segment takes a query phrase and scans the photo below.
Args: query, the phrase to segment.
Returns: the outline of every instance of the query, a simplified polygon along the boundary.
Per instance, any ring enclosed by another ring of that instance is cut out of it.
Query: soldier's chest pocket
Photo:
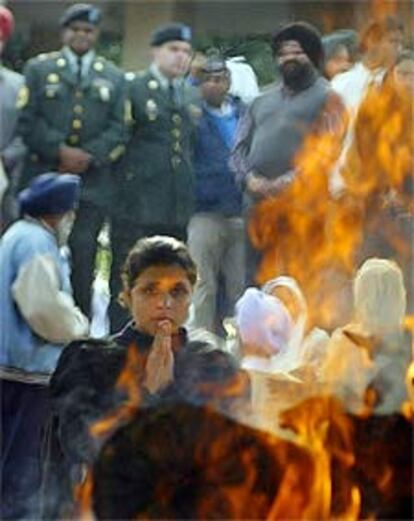
[[[90,95],[90,99],[95,103],[99,104],[103,108],[110,105],[110,104],[114,99],[115,94],[114,91],[114,87],[112,83],[106,81],[104,82],[96,82],[91,86]]]
[[[46,103],[52,103],[58,101],[60,101],[65,98],[65,93],[66,89],[62,84],[58,83],[53,83],[44,85],[43,94],[43,98]]]

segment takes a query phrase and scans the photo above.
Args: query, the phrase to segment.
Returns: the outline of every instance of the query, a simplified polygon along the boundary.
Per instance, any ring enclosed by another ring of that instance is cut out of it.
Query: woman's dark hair
[[[124,285],[129,288],[132,287],[139,275],[148,268],[152,266],[168,266],[175,265],[181,267],[186,273],[191,284],[194,285],[197,279],[197,269],[195,263],[189,253],[188,249],[184,243],[172,237],[166,236],[154,236],[142,238],[137,242],[130,251],[122,268],[121,275]]]

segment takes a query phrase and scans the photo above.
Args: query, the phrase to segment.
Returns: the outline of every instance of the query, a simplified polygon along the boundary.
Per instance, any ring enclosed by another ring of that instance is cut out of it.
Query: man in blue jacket
[[[66,245],[73,224],[80,191],[80,177],[69,174],[47,173],[37,177],[19,195],[22,218],[9,227],[0,242],[0,362],[1,427],[2,431],[0,458],[0,519],[38,519],[37,503],[40,486],[40,460],[42,431],[49,412],[48,383],[65,344],[88,334],[88,321],[75,304],[71,291],[68,260],[61,247]]]
[[[203,100],[202,111],[198,126],[194,157],[194,168],[196,180],[196,211],[188,226],[188,243],[190,251],[198,266],[200,278],[194,294],[194,314],[191,326],[202,327],[214,332],[218,319],[216,305],[220,286],[219,281],[223,281],[224,312],[232,312],[234,305],[244,288],[244,228],[241,213],[241,193],[229,168],[228,162],[234,139],[239,118],[243,110],[243,106],[239,100],[228,95],[230,84],[230,73],[223,59],[212,55],[203,67],[203,74],[200,88]]]

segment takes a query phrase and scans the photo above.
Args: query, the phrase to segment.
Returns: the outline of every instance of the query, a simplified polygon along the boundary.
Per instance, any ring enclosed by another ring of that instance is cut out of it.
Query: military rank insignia
[[[25,107],[28,103],[29,102],[30,92],[28,87],[26,86],[22,86],[19,91],[17,97],[16,103],[16,107],[17,109],[21,109]]]
[[[105,79],[101,78],[96,78],[93,83],[94,87],[98,90],[99,94],[99,96],[102,102],[109,102],[111,98],[112,83],[109,81]]]

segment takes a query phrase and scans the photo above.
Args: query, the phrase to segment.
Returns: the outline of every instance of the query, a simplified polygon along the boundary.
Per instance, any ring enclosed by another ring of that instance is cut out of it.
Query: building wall
[[[372,16],[373,6],[380,5],[382,10],[391,9],[395,5],[407,25],[407,34],[412,43],[414,31],[413,14],[414,2],[410,0],[401,0],[397,2],[366,0],[332,0],[328,1],[314,0],[147,0],[91,0],[103,10],[102,32],[112,35],[123,43],[122,54],[122,65],[128,70],[136,70],[146,67],[150,59],[150,49],[148,44],[151,32],[157,25],[171,21],[182,21],[192,26],[196,37],[208,37],[215,36],[228,37],[270,33],[282,23],[296,19],[308,20],[318,26],[321,31],[328,32],[337,28],[358,28],[362,22]],[[58,21],[63,10],[73,2],[66,0],[0,0],[5,3],[13,10],[16,19],[17,31],[26,42],[27,58],[35,54],[55,49],[60,45]]]
[[[138,70],[146,67],[151,58],[150,48],[148,43],[152,32],[156,26],[175,20],[175,15],[176,1],[155,1],[137,0],[132,2],[126,2],[124,6],[124,22],[123,64],[126,69],[131,70]]]

